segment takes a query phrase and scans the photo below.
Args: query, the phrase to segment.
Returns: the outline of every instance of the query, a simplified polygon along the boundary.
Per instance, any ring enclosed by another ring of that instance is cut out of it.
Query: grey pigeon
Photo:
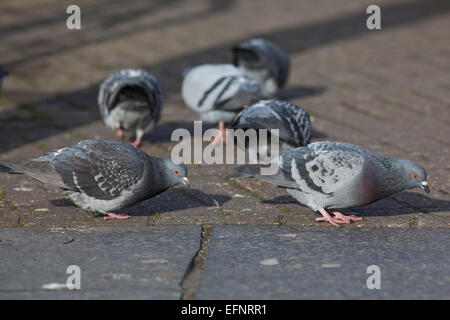
[[[141,143],[144,133],[151,131],[155,126],[159,120],[163,103],[161,88],[156,78],[144,70],[140,69],[124,69],[112,74],[101,84],[98,96],[98,102],[101,114],[106,125],[116,131],[117,138],[122,138],[124,129],[126,131],[134,130],[136,134],[136,140],[131,144],[138,147]]]
[[[236,67],[230,64],[205,64],[189,69],[184,72],[182,87],[182,96],[185,104],[199,115],[202,121],[209,123],[219,123],[219,128],[224,139],[225,136],[224,122],[232,122],[237,113],[246,106],[263,98],[264,96],[258,84],[246,76]]]
[[[0,160],[0,172],[25,174],[43,182],[56,186],[66,191],[69,198],[82,209],[106,215],[105,219],[110,218],[128,218],[128,216],[114,213],[113,211],[123,209],[143,200],[153,197],[180,183],[188,185],[187,170],[184,164],[176,164],[169,158],[159,158],[150,156],[136,148],[123,142],[104,140],[84,140],[73,146],[67,147],[47,153],[35,159],[29,160]]]
[[[308,145],[311,139],[311,124],[309,114],[304,110],[298,106],[289,102],[272,99],[267,100],[262,100],[242,110],[236,117],[232,125],[233,129],[248,129],[252,128],[257,130],[262,129],[277,129],[279,130],[279,152],[283,153],[293,148]],[[259,150],[264,152],[264,148],[257,146]]]
[[[427,174],[423,167],[416,163],[408,160],[384,157],[357,145],[335,142],[316,142],[303,147],[293,149],[272,160],[279,166],[275,175],[261,175],[260,168],[269,165],[240,165],[230,177],[257,177],[283,188],[299,202],[324,216],[315,221],[327,221],[336,227],[340,223],[348,223],[352,220],[362,220],[354,216],[347,216],[336,210],[365,205],[399,192],[421,186],[427,194],[430,190],[426,180]],[[335,216],[329,215],[328,210]]]
[[[3,78],[9,74],[1,65],[0,68],[0,91],[2,87],[2,82]]]
[[[266,96],[273,96],[285,85],[289,74],[289,67],[290,63],[287,53],[273,43],[265,39],[257,38],[240,43],[232,48],[233,60],[233,64],[239,67],[247,75],[258,83]]]

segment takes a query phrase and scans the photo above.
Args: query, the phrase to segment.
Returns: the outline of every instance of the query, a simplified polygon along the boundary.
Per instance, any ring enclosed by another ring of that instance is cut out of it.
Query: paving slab
[[[0,299],[179,299],[181,295],[180,283],[192,259],[199,248],[201,231],[199,226],[166,226],[168,227],[98,228],[54,229],[52,233],[26,230],[18,228],[4,228],[0,230]],[[65,272],[70,265],[78,265],[81,271],[81,289],[46,289],[42,286],[53,287],[63,286],[70,275]]]
[[[450,254],[446,246],[450,238],[448,230],[384,228],[355,229],[341,228],[267,227],[225,226],[216,226],[213,232],[203,277],[196,296],[197,299],[450,299]],[[380,271],[380,289],[368,289],[367,282],[373,271],[367,274],[368,266],[377,265]]]

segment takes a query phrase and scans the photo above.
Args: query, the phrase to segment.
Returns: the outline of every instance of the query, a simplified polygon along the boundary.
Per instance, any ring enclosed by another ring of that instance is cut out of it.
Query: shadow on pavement
[[[294,87],[289,87],[282,90],[278,93],[277,98],[281,100],[289,100],[299,98],[303,98],[309,96],[318,95],[323,93],[326,89],[324,86],[298,86]]]
[[[392,216],[406,214],[446,212],[450,210],[450,201],[442,199],[435,199],[419,193],[407,191],[389,197],[384,199],[397,202],[399,204],[396,208],[391,205],[387,205],[385,208],[382,204],[383,199],[369,205],[341,210],[345,213],[351,213],[350,211],[356,212],[362,216]],[[303,206],[288,194],[284,196],[279,196],[273,199],[262,201],[263,203],[270,204],[297,204]]]
[[[162,19],[157,16],[160,11],[183,2],[179,0],[158,0],[154,1],[128,0],[125,7],[122,0],[109,0],[80,5],[83,19],[83,24],[89,32],[76,37],[67,37],[65,33],[60,33],[56,36],[50,32],[42,32],[38,38],[21,39],[20,42],[15,41],[15,49],[25,53],[25,57],[5,61],[5,65],[12,67],[19,64],[81,48],[93,44],[99,44],[140,33],[146,30],[164,28],[183,24],[195,20],[199,20],[231,9],[234,5],[234,0],[225,1],[217,0],[209,0],[206,9],[193,12],[188,12],[181,10],[175,15],[166,15]],[[55,10],[55,15],[29,21],[21,21],[1,29],[0,38],[5,42],[12,41],[22,33],[35,31],[40,28],[53,28],[56,23],[61,23],[61,14],[65,12],[68,3],[55,4],[51,2],[50,7],[40,7],[38,11]],[[138,20],[144,17],[148,18],[144,23]]]
[[[197,189],[191,189],[192,196],[185,196],[186,193],[177,191],[176,189],[171,189],[153,198],[141,202],[131,207],[120,210],[117,212],[128,214],[132,216],[150,216],[163,213],[189,209],[203,207],[208,207],[221,206],[232,198],[228,196],[219,194],[207,194]],[[70,199],[56,199],[48,201],[53,205],[59,207],[77,207]]]

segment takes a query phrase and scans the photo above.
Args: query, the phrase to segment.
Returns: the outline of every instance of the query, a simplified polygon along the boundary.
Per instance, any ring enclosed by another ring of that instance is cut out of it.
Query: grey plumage
[[[2,84],[3,78],[9,74],[1,65],[0,68],[0,91],[2,87]]]
[[[170,158],[160,158],[152,157],[132,146],[118,141],[98,140],[84,140],[73,146],[67,147],[47,153],[35,159],[29,160],[0,160],[0,172],[25,174],[43,182],[56,186],[66,191],[70,199],[77,205],[86,210],[97,212],[103,214],[130,206],[142,200],[150,198],[180,183],[186,183],[187,169],[183,164],[174,164]]]
[[[182,96],[186,105],[198,114],[203,121],[210,123],[227,122],[231,122],[239,111],[243,109],[246,105],[250,104],[263,98],[263,94],[257,83],[246,76],[237,68],[230,64],[207,64],[188,69],[184,73],[182,87]]]
[[[232,48],[233,60],[233,64],[239,67],[248,76],[257,82],[263,91],[268,96],[272,96],[278,92],[286,83],[289,73],[289,67],[290,63],[287,53],[273,43],[265,39],[257,38],[240,43]]]
[[[304,110],[298,106],[289,102],[272,99],[267,100],[262,100],[242,110],[236,117],[232,125],[234,129],[247,129],[251,128],[256,129],[279,129],[280,149],[281,154],[293,148],[303,146],[309,144],[311,139],[311,124],[309,114]]]
[[[232,177],[257,177],[283,188],[302,204],[307,206],[316,212],[325,209],[339,209],[365,205],[399,192],[421,186],[427,193],[429,190],[425,170],[417,163],[407,160],[384,157],[359,146],[345,143],[333,142],[316,142],[303,147],[292,149],[278,158],[271,160],[278,164],[278,172],[273,175],[261,175],[260,170],[263,165],[246,165],[238,167]]]
[[[139,135],[152,130],[160,119],[161,111],[163,105],[163,101],[161,88],[156,78],[144,70],[140,69],[124,69],[112,74],[101,84],[98,96],[98,102],[101,114],[106,125],[112,129],[133,130]]]

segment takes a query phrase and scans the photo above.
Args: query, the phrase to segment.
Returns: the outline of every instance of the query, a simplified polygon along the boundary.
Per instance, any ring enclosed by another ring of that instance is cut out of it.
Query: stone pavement
[[[118,299],[122,298],[133,299],[179,299],[181,295],[180,283],[191,259],[197,251],[200,226],[172,226],[171,227],[139,228],[97,228],[68,232],[37,233],[30,230],[5,228],[0,231],[0,255],[2,263],[2,270],[0,276],[0,299]],[[61,289],[57,284],[66,284],[66,280],[72,273],[66,274],[67,266],[76,265],[80,267],[80,290]]]
[[[450,44],[448,40],[450,5],[446,0],[407,0],[377,1],[381,8],[382,30],[370,31],[365,28],[366,8],[372,1],[348,0],[337,3],[332,0],[304,1],[194,1],[151,1],[129,0],[126,7],[120,0],[76,1],[82,11],[82,31],[70,31],[65,28],[66,7],[73,2],[50,0],[3,0],[0,5],[0,63],[10,71],[0,94],[0,159],[27,158],[89,138],[113,138],[114,134],[100,122],[96,99],[99,83],[112,72],[126,67],[142,67],[155,75],[163,85],[165,101],[161,122],[154,131],[146,136],[142,150],[156,156],[168,156],[175,143],[170,141],[171,130],[182,127],[192,131],[196,117],[183,103],[180,96],[181,75],[184,68],[203,63],[230,61],[230,45],[252,37],[264,37],[276,43],[291,55],[292,71],[281,97],[301,106],[312,114],[314,131],[313,141],[332,140],[358,144],[384,155],[407,158],[421,163],[427,170],[432,193],[425,195],[420,189],[403,192],[368,206],[352,209],[363,217],[363,221],[344,226],[345,234],[353,230],[354,236],[340,238],[344,244],[336,246],[349,257],[348,263],[362,265],[365,261],[353,260],[348,248],[369,250],[353,244],[354,237],[372,237],[378,245],[386,237],[392,240],[374,252],[383,264],[383,252],[417,239],[423,239],[428,248],[447,247],[446,235],[450,226],[450,77]],[[274,251],[277,232],[258,227],[295,228],[288,233],[309,234],[318,228],[323,233],[317,239],[328,239],[331,247],[323,252],[324,256],[336,245],[330,242],[337,231],[330,226],[316,223],[312,211],[299,205],[282,190],[264,182],[253,179],[226,180],[223,176],[232,171],[233,165],[188,165],[193,192],[178,187],[124,211],[132,215],[131,219],[119,221],[103,221],[72,205],[57,188],[49,187],[27,177],[8,175],[0,176],[0,218],[2,255],[14,253],[4,243],[10,236],[18,253],[28,254],[27,241],[51,249],[47,260],[37,250],[33,259],[48,261],[60,256],[68,259],[53,265],[55,277],[46,277],[46,281],[62,282],[66,276],[61,268],[70,262],[71,253],[50,247],[53,240],[59,243],[69,233],[80,234],[80,244],[76,241],[67,245],[78,246],[91,236],[98,240],[110,237],[122,237],[122,230],[135,230],[137,244],[153,233],[158,235],[156,248],[169,250],[177,244],[177,231],[172,241],[166,242],[169,226],[188,226],[179,236],[187,238],[186,251],[172,257],[179,268],[171,282],[152,293],[146,292],[148,298],[193,298],[224,297],[233,292],[206,291],[205,284],[222,253],[218,233],[240,240],[243,255],[254,245],[257,252],[263,242]],[[440,284],[449,278],[419,277],[423,270],[443,270],[445,261],[429,251],[434,269],[419,265],[413,266],[412,256],[406,256],[399,268],[406,266],[423,281],[432,280],[421,290],[398,285],[398,291],[381,290],[378,297],[391,298],[409,291],[409,297],[449,297]],[[18,278],[10,278],[3,270],[0,274],[0,296],[27,298],[38,297],[67,297],[35,290],[42,280],[28,287]],[[337,281],[351,278],[330,278],[333,290],[328,296],[322,291],[311,291],[311,295],[299,296],[295,286],[271,298],[321,297],[369,297],[367,291],[339,291]],[[96,271],[94,264],[87,267],[97,282],[106,273],[134,274],[124,288],[138,287],[145,270],[115,269]],[[283,243],[287,258],[294,256],[299,245],[294,243],[298,237]],[[239,237],[236,227],[217,227],[224,225],[245,225],[241,234],[255,234],[255,244]],[[97,297],[114,298],[121,297],[109,292],[105,283]],[[102,256],[103,246],[92,248],[102,258],[111,260],[114,256]],[[16,260],[29,266],[30,261],[10,256],[8,266]],[[136,297],[132,290],[124,289],[122,297]],[[123,250],[135,253],[128,239]],[[96,298],[89,292],[76,295],[81,298]],[[249,276],[247,285],[252,286],[257,277]],[[439,289],[435,295],[428,294],[433,286]],[[240,266],[244,270],[254,260],[250,260]],[[265,297],[259,290],[251,298]],[[273,286],[281,282],[280,278],[273,277]],[[309,243],[308,250],[319,248]],[[232,249],[230,257],[240,253]],[[153,272],[153,263],[145,269]],[[315,261],[320,264],[321,254]],[[297,259],[308,258],[300,254]]]
[[[218,226],[214,231],[204,272],[196,298],[202,299],[273,299],[450,299],[450,255],[445,244],[448,238],[448,230],[422,230],[402,228],[342,229],[325,230],[324,228],[280,227]],[[380,289],[368,289],[367,280],[374,271],[367,272],[368,266],[377,265],[380,269]]]

